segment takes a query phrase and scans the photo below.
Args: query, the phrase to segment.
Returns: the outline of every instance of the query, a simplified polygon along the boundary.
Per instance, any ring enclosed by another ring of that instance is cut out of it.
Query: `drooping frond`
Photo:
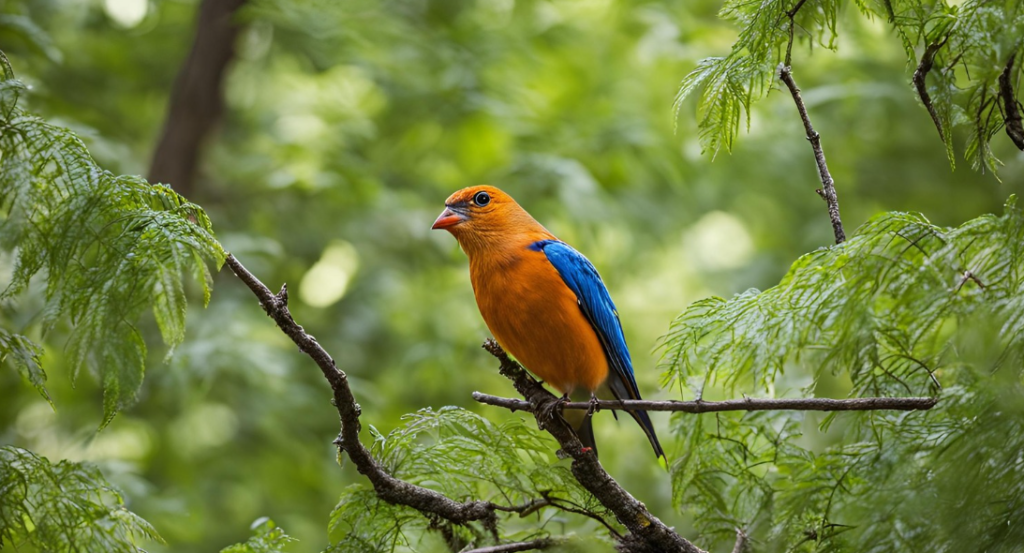
[[[0,549],[10,546],[15,550],[78,552],[144,553],[139,540],[163,541],[150,524],[125,508],[123,499],[119,492],[109,484],[95,467],[86,464],[63,461],[53,465],[46,459],[20,448],[6,446],[0,448],[0,526]]]
[[[717,154],[723,146],[729,151],[738,132],[741,115],[746,117],[749,126],[751,104],[765,95],[771,88],[777,66],[785,54],[785,46],[789,39],[789,17],[787,12],[795,6],[796,0],[765,0],[758,2],[732,0],[725,3],[720,13],[721,18],[737,23],[740,27],[740,33],[728,56],[707,58],[683,79],[674,106],[677,119],[685,98],[699,91],[697,110],[699,135],[703,150]],[[818,42],[828,48],[834,48],[836,35],[836,14],[839,4],[834,0],[809,0],[794,17],[805,31],[814,33]]]
[[[859,0],[856,4],[863,15],[888,22],[900,41],[911,68],[916,70],[912,81],[919,97],[935,123],[951,165],[955,165],[952,128],[963,125],[967,133],[965,156],[976,170],[995,172],[1000,163],[992,151],[991,142],[1010,119],[1007,105],[1019,107],[1019,86],[1024,66],[1024,5],[1014,0],[970,0],[958,5],[941,0]],[[683,99],[699,91],[697,107],[698,127],[703,148],[717,154],[722,145],[729,149],[737,133],[741,105],[749,120],[750,105],[770,90],[775,69],[784,59],[792,31],[794,39],[809,35],[820,45],[835,49],[838,2],[831,0],[765,0],[758,2],[726,2],[720,17],[736,22],[740,33],[727,57],[705,59],[682,81],[675,105],[677,118]],[[799,6],[791,26],[789,13]],[[999,84],[1002,76],[1007,86]]]
[[[67,319],[74,327],[66,347],[73,378],[84,367],[97,375],[104,387],[104,425],[121,409],[132,403],[142,382],[146,345],[135,324],[143,311],[152,310],[164,341],[173,348],[184,336],[186,302],[183,275],[191,275],[199,281],[208,302],[211,279],[207,262],[222,263],[224,253],[213,236],[211,224],[204,212],[166,186],[149,184],[140,177],[114,175],[98,167],[83,144],[74,134],[22,111],[16,104],[22,89],[5,58],[0,54],[4,76],[0,88],[0,248],[15,252],[14,277],[0,293],[0,300],[12,300],[39,273],[45,278],[47,303],[42,323],[48,327]],[[22,370],[42,392],[42,374],[37,365],[26,365],[20,356]]]
[[[14,365],[23,378],[30,382],[43,397],[50,401],[49,395],[45,387],[46,373],[42,370],[40,359],[42,352],[41,348],[26,337],[8,332],[0,328],[0,364],[8,362]]]

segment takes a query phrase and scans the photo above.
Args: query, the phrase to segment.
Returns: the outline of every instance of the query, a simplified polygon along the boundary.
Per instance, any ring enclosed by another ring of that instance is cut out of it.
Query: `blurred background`
[[[701,155],[691,99],[675,119],[671,106],[680,81],[702,58],[728,53],[737,29],[718,19],[719,1],[547,0],[250,0],[231,3],[237,31],[222,82],[223,112],[197,147],[195,177],[169,183],[207,210],[224,246],[273,289],[289,283],[294,317],[324,345],[351,379],[367,424],[386,432],[401,424],[401,415],[423,408],[459,404],[495,420],[521,415],[474,404],[469,393],[514,394],[480,344],[489,335],[473,302],[466,260],[451,236],[428,228],[452,190],[487,182],[502,187],[553,232],[588,256],[601,272],[619,308],[642,393],[652,399],[680,397],[678,391],[661,390],[657,344],[673,317],[695,299],[772,286],[799,255],[833,242],[814,161],[790,95],[775,89],[756,106],[732,153]],[[147,544],[148,551],[212,551],[246,538],[251,521],[267,515],[300,541],[292,551],[318,551],[327,545],[327,518],[343,487],[361,478],[349,465],[339,468],[333,444],[339,425],[321,374],[266,318],[246,288],[222,271],[207,309],[196,295],[185,343],[172,353],[153,347],[141,399],[100,434],[101,390],[88,374],[72,384],[62,365],[61,328],[47,336],[46,365],[56,412],[11,370],[0,371],[0,440],[47,456],[95,462],[127,495],[130,508],[154,524],[169,545]],[[919,211],[938,224],[951,225],[994,211],[1024,183],[1024,159],[1002,135],[993,142],[1005,165],[998,176],[972,172],[962,157],[963,136],[956,137],[959,165],[952,171],[933,125],[911,90],[905,55],[883,21],[869,21],[847,5],[836,51],[800,44],[793,65],[836,183],[847,233],[881,210]],[[102,166],[116,173],[149,175],[179,73],[187,63],[201,16],[196,0],[7,0],[0,2],[0,42],[19,77],[33,88],[23,107],[79,133]],[[604,466],[669,525],[687,525],[671,508],[669,482],[634,423],[601,414],[595,424]],[[24,328],[41,316],[38,287],[14,309],[0,313]],[[668,418],[653,414],[671,460],[678,447],[668,436]],[[807,385],[807,375],[790,374],[780,388]],[[11,260],[0,256],[0,284],[8,277]],[[569,519],[567,528],[588,531],[585,523]],[[152,320],[142,330],[157,336]]]

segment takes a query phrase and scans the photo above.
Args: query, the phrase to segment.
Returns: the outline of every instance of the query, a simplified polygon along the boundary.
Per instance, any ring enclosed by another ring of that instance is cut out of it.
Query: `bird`
[[[479,185],[460,189],[446,199],[444,210],[432,225],[432,229],[444,229],[453,235],[468,258],[471,282],[478,307],[484,322],[502,348],[545,383],[562,393],[562,401],[591,401],[594,406],[597,399],[641,400],[633,371],[632,363],[617,310],[596,268],[586,257],[548,231],[509,195],[494,186]],[[585,448],[597,453],[592,426],[592,410],[570,410],[562,416],[572,425]],[[665,456],[647,412],[638,410],[629,412],[643,430],[661,463],[665,464]]]

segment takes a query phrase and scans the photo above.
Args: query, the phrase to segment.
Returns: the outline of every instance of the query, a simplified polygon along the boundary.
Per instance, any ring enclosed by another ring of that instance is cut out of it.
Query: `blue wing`
[[[630,356],[616,308],[607,290],[596,269],[588,259],[563,241],[547,240],[531,244],[531,249],[543,251],[550,262],[556,269],[563,280],[576,296],[580,307],[602,343],[610,367],[614,372],[613,378],[609,378],[609,384],[616,397],[620,399],[640,399],[632,368]]]
[[[529,245],[530,249],[543,252],[566,284],[576,295],[580,308],[596,333],[603,347],[611,371],[607,383],[617,399],[641,399],[633,372],[630,356],[616,308],[594,265],[579,252],[563,242],[555,240],[542,240]],[[643,411],[630,411],[645,432],[659,458],[664,456],[647,413]]]

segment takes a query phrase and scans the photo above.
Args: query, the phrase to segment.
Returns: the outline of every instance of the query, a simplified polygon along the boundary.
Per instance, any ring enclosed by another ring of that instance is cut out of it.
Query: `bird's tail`
[[[657,437],[652,423],[646,411],[631,411],[629,412],[641,427],[647,436],[653,448],[656,455],[659,459],[659,462],[667,468],[667,459]]]
[[[592,422],[593,418],[592,416],[586,416],[576,431],[578,437],[585,448],[591,448],[597,457],[598,452],[594,435]]]

